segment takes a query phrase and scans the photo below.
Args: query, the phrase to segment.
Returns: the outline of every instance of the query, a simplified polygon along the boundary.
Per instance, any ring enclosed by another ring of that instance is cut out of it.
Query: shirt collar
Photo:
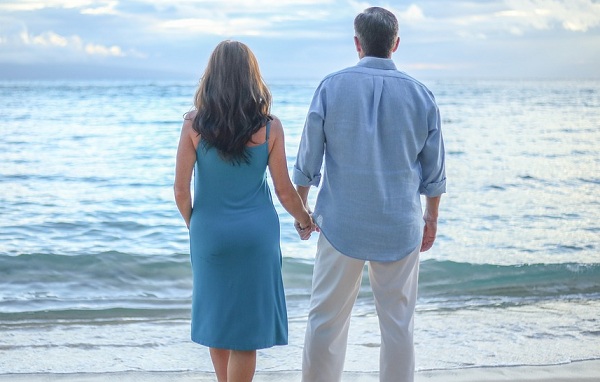
[[[396,70],[396,67],[392,59],[374,57],[370,56],[366,56],[359,61],[357,65],[360,66],[372,68],[377,69],[392,70]]]

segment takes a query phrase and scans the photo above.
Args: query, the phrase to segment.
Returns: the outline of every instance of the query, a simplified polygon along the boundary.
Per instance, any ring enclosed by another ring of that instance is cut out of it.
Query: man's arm
[[[423,179],[420,188],[420,192],[426,196],[426,206],[423,218],[425,223],[421,248],[421,252],[425,252],[433,246],[437,232],[438,213],[441,196],[446,190],[445,161],[445,153],[443,139],[441,129],[441,120],[439,111],[432,94],[431,97],[432,104],[428,118],[428,137],[422,150],[419,156],[422,172]]]
[[[426,207],[423,218],[425,222],[422,243],[420,251],[424,252],[430,249],[433,245],[436,237],[437,229],[437,225],[439,205],[441,200],[441,196],[434,197],[426,197]]]

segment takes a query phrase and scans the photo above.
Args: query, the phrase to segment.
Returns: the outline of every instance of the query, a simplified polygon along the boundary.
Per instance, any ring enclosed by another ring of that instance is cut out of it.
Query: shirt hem
[[[389,263],[396,262],[402,260],[412,254],[416,249],[416,248],[411,251],[405,255],[400,255],[391,259],[383,259],[371,258],[367,256],[352,255],[344,252],[339,249],[329,238],[319,226],[321,233],[334,249],[344,256],[352,258],[358,260],[368,261],[372,262]]]

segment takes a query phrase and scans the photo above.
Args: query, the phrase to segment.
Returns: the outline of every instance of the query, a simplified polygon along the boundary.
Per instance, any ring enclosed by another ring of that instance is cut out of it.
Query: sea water
[[[191,108],[196,84],[183,82],[0,82],[0,373],[37,373],[104,372],[130,370],[212,371],[207,351],[189,340],[191,277],[187,231],[174,203],[172,188],[175,156],[183,114]],[[448,193],[442,197],[437,240],[432,250],[422,254],[419,293],[415,323],[417,370],[490,366],[551,364],[600,358],[600,81],[515,81],[431,80],[426,83],[436,96],[442,116],[447,158]],[[281,222],[283,266],[290,325],[290,345],[259,351],[258,370],[299,370],[300,366],[317,235],[304,243],[297,238],[291,218],[276,201]],[[346,370],[377,371],[380,341],[375,309],[366,273],[351,321]],[[288,166],[293,166],[307,109],[317,82],[283,81],[269,83],[274,99],[273,111],[284,123]]]

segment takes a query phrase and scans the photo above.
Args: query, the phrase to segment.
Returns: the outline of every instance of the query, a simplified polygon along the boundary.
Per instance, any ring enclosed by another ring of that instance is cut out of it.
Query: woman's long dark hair
[[[222,158],[235,164],[249,163],[250,153],[247,149],[247,144],[253,135],[270,119],[271,93],[261,77],[257,61],[254,55],[246,45],[240,42],[227,40],[220,43],[213,52],[195,95],[195,106],[197,113],[193,123],[193,129],[200,134],[202,143],[206,147],[213,147],[217,149]]]

